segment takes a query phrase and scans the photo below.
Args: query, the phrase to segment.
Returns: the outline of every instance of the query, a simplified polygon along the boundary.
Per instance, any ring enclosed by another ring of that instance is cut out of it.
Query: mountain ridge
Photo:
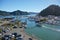
[[[0,15],[28,15],[30,13],[22,11],[18,10],[11,12],[4,11],[0,10]]]

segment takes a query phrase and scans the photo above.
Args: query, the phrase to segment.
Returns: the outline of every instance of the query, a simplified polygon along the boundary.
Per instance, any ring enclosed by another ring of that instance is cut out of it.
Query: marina
[[[32,39],[34,37],[35,39],[38,39],[38,40],[60,40],[60,35],[59,35],[60,34],[60,31],[59,30],[60,30],[60,26],[57,26],[57,25],[54,26],[54,25],[46,24],[46,23],[42,23],[39,25],[40,24],[35,22],[35,21],[31,21],[28,19],[28,16],[21,17],[21,16],[14,16],[15,19],[20,20],[22,23],[23,24],[26,25],[26,29],[24,29],[25,33],[28,35],[32,36]],[[12,34],[13,32],[17,32],[18,33],[19,31],[12,31]],[[12,29],[12,30],[18,30],[18,29]],[[35,14],[34,14],[35,15]],[[8,17],[8,16],[7,17]],[[13,21],[14,22],[14,21]],[[24,23],[25,22],[25,23]],[[24,27],[24,26],[23,26]],[[39,27],[38,27],[39,26]],[[17,27],[18,28],[18,27]],[[20,28],[21,28],[21,27]],[[38,29],[38,30],[37,30]],[[8,33],[9,34],[9,33]],[[23,35],[23,34],[22,34]],[[47,38],[48,37],[48,38]]]

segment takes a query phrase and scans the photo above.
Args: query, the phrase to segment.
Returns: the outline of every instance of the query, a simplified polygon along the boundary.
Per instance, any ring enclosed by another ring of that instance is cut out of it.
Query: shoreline
[[[25,33],[33,38],[39,40],[43,40],[41,38],[37,37],[36,36],[25,31]]]
[[[25,31],[23,27],[21,31],[20,29],[20,32],[23,36],[24,40],[28,40],[28,38],[32,38],[32,40],[39,40],[37,38],[31,35],[30,35],[26,32]]]

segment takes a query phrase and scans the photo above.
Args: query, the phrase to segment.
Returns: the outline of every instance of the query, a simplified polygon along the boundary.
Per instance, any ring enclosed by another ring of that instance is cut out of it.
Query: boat
[[[39,21],[35,21],[35,23],[39,23]]]
[[[30,21],[34,21],[36,19],[33,17],[29,17],[28,20]]]
[[[40,23],[36,23],[37,28],[38,27],[42,27],[42,26]]]

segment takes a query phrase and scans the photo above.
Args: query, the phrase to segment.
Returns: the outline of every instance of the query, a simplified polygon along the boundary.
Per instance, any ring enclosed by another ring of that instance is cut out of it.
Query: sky
[[[39,12],[44,9],[48,7],[48,6],[53,4],[58,5],[60,6],[60,0],[0,0],[0,10],[7,11],[11,11],[9,12],[13,11],[18,10],[30,12]]]

